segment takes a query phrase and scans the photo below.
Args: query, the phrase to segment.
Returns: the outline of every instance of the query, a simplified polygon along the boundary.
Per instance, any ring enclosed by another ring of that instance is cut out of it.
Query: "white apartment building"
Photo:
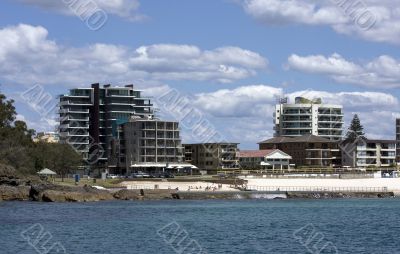
[[[174,121],[164,121],[157,119],[132,119],[131,121],[122,125],[123,131],[123,139],[121,139],[123,145],[121,150],[126,154],[126,163],[127,171],[131,173],[137,171],[155,172],[164,169],[180,172],[178,171],[186,169],[193,169],[197,168],[188,163],[184,163],[184,157],[183,152],[184,148],[181,142],[179,123]]]
[[[396,135],[397,147],[397,151],[396,155],[397,155],[396,161],[399,162],[400,162],[400,118],[398,119],[396,119]]]
[[[311,135],[323,137],[332,140],[338,140],[342,139],[344,122],[343,107],[339,105],[322,104],[321,99],[311,100],[301,97],[297,97],[294,104],[287,103],[287,99],[282,101],[277,105],[274,113],[275,137],[297,137],[305,135]]]
[[[394,165],[396,161],[396,140],[369,140],[365,138],[361,138],[356,143],[355,141],[354,146],[343,146],[342,151],[342,160],[344,166],[357,167],[389,167]]]

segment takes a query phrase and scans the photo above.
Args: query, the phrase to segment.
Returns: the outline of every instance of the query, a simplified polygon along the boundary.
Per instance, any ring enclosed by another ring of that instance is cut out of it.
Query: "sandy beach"
[[[303,178],[293,179],[281,179],[259,178],[250,178],[240,177],[248,182],[247,187],[272,187],[276,189],[285,190],[285,187],[314,188],[330,189],[341,188],[358,188],[363,189],[376,188],[387,189],[387,191],[400,192],[400,178],[384,178],[352,179],[307,179]],[[158,182],[160,181],[138,181],[137,182],[129,181],[122,182],[121,185],[125,186],[129,189],[154,189],[157,184],[157,189],[178,189],[180,191],[203,191],[207,190],[212,191],[237,191],[237,189],[231,188],[231,186],[227,184],[220,185],[201,181],[193,182],[180,182],[166,181]]]
[[[230,185],[224,184],[220,185],[213,183],[203,182],[199,181],[195,182],[177,182],[161,181],[163,182],[157,181],[139,181],[135,182],[131,181],[121,182],[121,186],[127,186],[128,189],[154,189],[157,184],[159,189],[177,189],[181,191],[203,191],[207,190],[211,191],[215,190],[216,191],[237,191],[237,189],[231,188]]]

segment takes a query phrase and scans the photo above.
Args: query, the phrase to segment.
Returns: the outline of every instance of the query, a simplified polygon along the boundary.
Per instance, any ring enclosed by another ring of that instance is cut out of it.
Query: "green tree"
[[[6,96],[0,93],[0,163],[14,167],[18,171],[24,173],[32,171],[32,162],[29,155],[29,147],[33,144],[32,140],[33,130],[28,130],[26,123],[22,121],[15,121],[17,114],[15,109],[13,100],[7,100]]]
[[[53,164],[53,168],[57,173],[61,175],[63,182],[65,176],[70,173],[77,169],[77,168],[83,164],[83,161],[82,156],[69,145],[67,144],[52,144],[52,151],[51,156],[52,156],[51,160],[51,164]]]
[[[6,96],[5,95],[0,93],[0,128],[9,127],[10,127],[13,122],[16,118],[17,113],[16,112],[14,105],[13,106],[14,102],[13,100],[7,100]]]
[[[365,133],[364,134],[364,129],[359,118],[357,114],[355,114],[352,120],[349,128],[346,135],[346,141],[350,142],[354,142],[357,138],[364,137]]]
[[[34,147],[32,150],[32,155],[34,163],[35,170],[38,171],[44,168],[48,168],[58,173],[62,177],[62,181],[64,181],[65,176],[70,173],[77,169],[79,166],[83,165],[83,160],[81,155],[73,149],[69,144],[65,144],[39,142],[34,145]]]

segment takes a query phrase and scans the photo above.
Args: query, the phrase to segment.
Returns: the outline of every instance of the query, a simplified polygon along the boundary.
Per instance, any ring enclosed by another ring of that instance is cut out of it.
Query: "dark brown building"
[[[205,170],[213,173],[219,171],[233,171],[239,169],[239,164],[237,156],[238,148],[238,143],[201,143],[197,144],[184,144],[185,162],[197,166],[201,170]]]
[[[278,149],[293,157],[291,161],[293,163],[298,167],[302,166],[325,167],[336,167],[341,165],[341,154],[338,142],[312,135],[303,135],[303,136],[291,138],[292,137],[278,137],[269,139],[259,143],[259,150]]]

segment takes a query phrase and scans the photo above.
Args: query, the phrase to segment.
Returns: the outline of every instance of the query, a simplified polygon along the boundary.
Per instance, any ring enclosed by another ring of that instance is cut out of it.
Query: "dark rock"
[[[114,194],[114,198],[116,199],[123,200],[141,200],[143,196],[142,196],[138,190],[120,190]]]
[[[7,201],[25,201],[29,200],[29,195],[30,187],[26,186],[16,186],[0,185],[0,200]]]
[[[120,190],[114,194],[114,198],[121,200],[155,200],[172,199],[176,199],[176,195],[174,197],[175,191],[169,190]]]
[[[43,184],[41,185],[36,185],[31,187],[30,194],[31,199],[35,201],[52,202],[90,202],[108,200],[112,200],[114,199],[110,192],[103,190],[98,190],[89,186],[81,187],[75,187],[63,186],[48,184]]]

